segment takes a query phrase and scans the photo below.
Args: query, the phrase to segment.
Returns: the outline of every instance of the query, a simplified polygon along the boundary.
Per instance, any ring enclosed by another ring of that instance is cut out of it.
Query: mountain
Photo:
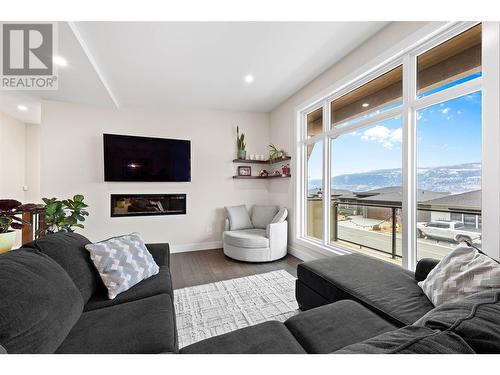
[[[424,168],[418,168],[417,173],[418,187],[427,191],[458,193],[481,189],[481,163],[466,163],[458,165]],[[358,192],[391,186],[400,186],[402,183],[402,178],[401,169],[384,169],[372,171],[334,176],[332,179],[332,186],[336,189],[344,189]],[[311,180],[309,184],[309,189],[317,188],[321,186],[320,180]]]

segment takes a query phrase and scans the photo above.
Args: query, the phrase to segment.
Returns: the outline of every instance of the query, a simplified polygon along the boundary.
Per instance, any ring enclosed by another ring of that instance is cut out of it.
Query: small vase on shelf
[[[242,160],[246,159],[246,150],[238,150],[238,159],[244,159]]]

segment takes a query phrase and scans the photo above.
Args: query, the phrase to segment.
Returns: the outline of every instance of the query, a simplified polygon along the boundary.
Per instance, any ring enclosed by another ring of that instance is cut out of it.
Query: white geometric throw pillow
[[[119,294],[129,289],[141,281],[150,277],[158,273],[160,269],[147,249],[141,236],[137,232],[132,234],[116,237],[96,243],[86,245],[85,248],[89,251],[91,259],[99,273],[102,280],[108,291],[108,295],[109,299],[113,299]]]
[[[444,303],[461,299],[469,295],[482,291],[494,288],[500,288],[500,264],[471,247],[465,246],[460,246],[453,251],[440,261],[434,269],[430,272],[425,280],[418,283],[418,284],[435,307]]]

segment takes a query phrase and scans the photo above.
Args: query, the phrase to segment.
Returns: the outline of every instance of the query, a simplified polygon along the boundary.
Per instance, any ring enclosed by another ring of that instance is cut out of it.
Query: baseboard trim
[[[304,249],[299,249],[295,247],[289,246],[288,247],[288,253],[303,261],[308,261],[316,259],[320,258],[318,257],[320,256],[315,256],[308,251]]]
[[[212,242],[195,243],[187,244],[174,244],[170,246],[171,253],[180,253],[194,251],[209,250],[214,249],[218,249],[222,248],[222,241],[214,241]]]

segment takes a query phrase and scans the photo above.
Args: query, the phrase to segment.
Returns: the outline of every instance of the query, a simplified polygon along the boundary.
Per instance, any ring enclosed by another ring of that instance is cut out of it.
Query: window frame
[[[346,79],[344,84],[340,84],[302,106],[296,108],[298,130],[296,139],[297,153],[297,180],[296,199],[297,207],[295,239],[297,243],[316,250],[325,250],[332,253],[341,254],[351,253],[351,251],[330,243],[331,191],[331,171],[330,167],[331,155],[331,140],[350,132],[398,116],[402,117],[403,138],[402,143],[402,188],[403,192],[402,209],[402,244],[403,268],[415,269],[417,258],[417,238],[416,234],[417,216],[417,198],[416,131],[417,123],[416,114],[418,110],[484,89],[482,76],[455,86],[418,98],[417,91],[417,56],[431,49],[480,23],[481,22],[450,22],[422,37],[411,46],[406,47],[381,61],[375,61],[363,68],[364,72],[356,73]],[[331,102],[401,65],[403,69],[403,82],[402,105],[368,117],[357,122],[336,128],[330,124],[330,106]],[[304,176],[304,165],[307,161],[303,150],[307,144],[313,143],[323,140],[323,241],[308,238],[305,231],[307,195],[307,176]],[[323,133],[310,138],[303,134],[307,131],[306,117],[308,113],[318,109],[323,106]],[[483,34],[483,49],[485,43]]]

